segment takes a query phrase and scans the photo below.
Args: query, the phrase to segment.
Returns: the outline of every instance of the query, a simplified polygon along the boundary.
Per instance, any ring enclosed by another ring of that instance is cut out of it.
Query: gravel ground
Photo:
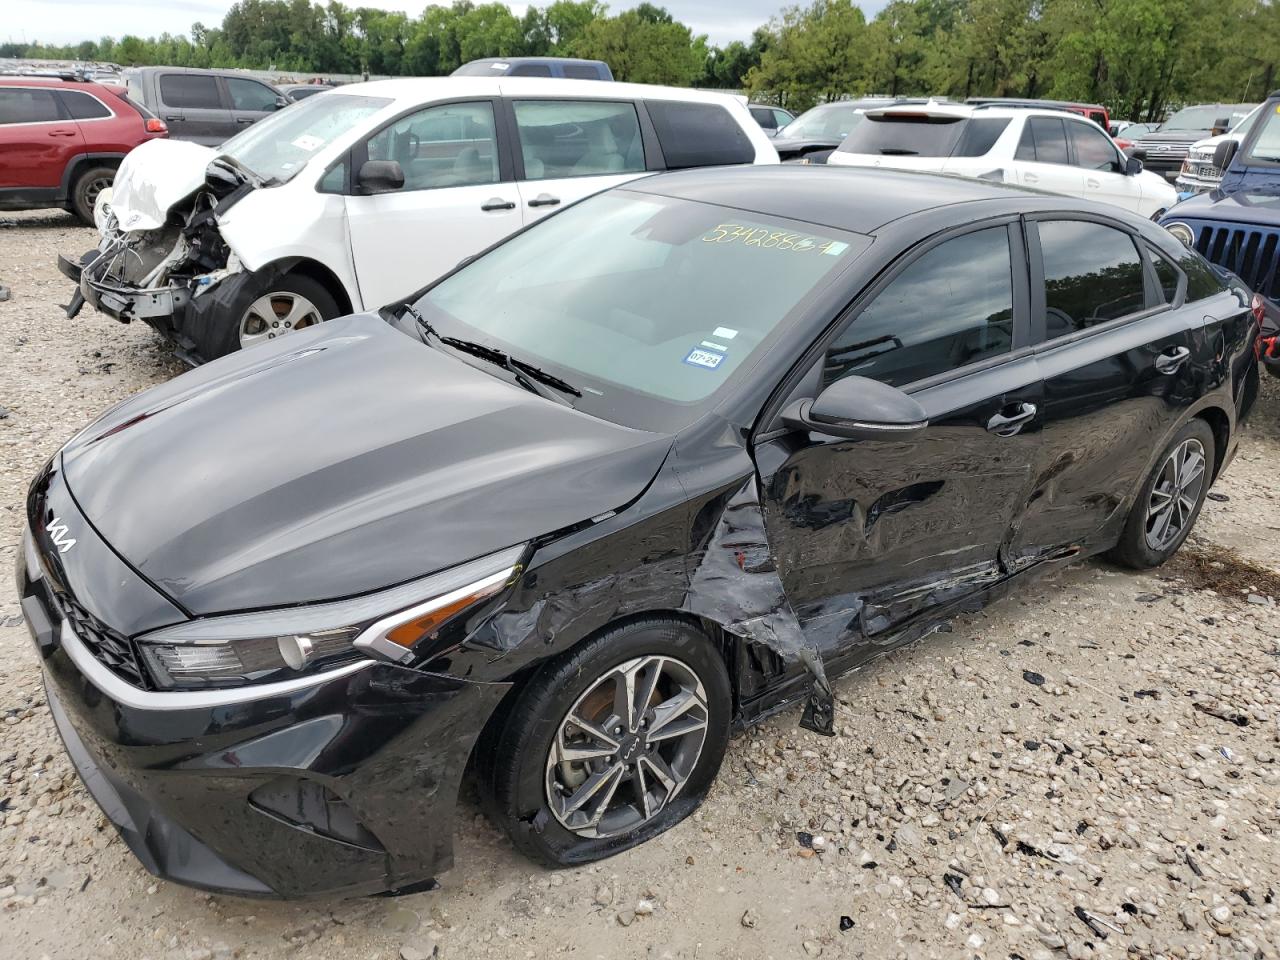
[[[280,905],[209,896],[155,880],[140,868],[81,788],[61,750],[43,699],[37,665],[6,574],[0,601],[0,957],[207,960],[226,957],[311,958],[545,957],[968,957],[1052,960],[1061,957],[1280,958],[1280,532],[1274,500],[1280,451],[1280,381],[1269,378],[1240,455],[1208,504],[1192,543],[1166,569],[1138,576],[1096,560],[1068,567],[1010,599],[838,682],[838,738],[820,738],[799,730],[795,712],[772,719],[732,743],[716,788],[700,813],[658,840],[593,867],[551,873],[522,860],[468,802],[459,818],[456,868],[437,891],[394,899]],[[88,418],[115,400],[181,371],[146,327],[121,325],[90,312],[69,323],[56,308],[71,293],[53,258],[92,247],[92,234],[60,213],[0,219],[0,279],[14,297],[0,307],[0,567],[13,562],[26,483],[43,461]]]

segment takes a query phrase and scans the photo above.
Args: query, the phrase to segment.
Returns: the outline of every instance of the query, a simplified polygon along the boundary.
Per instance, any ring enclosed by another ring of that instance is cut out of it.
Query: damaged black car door
[[[789,598],[806,633],[826,656],[854,645],[854,659],[904,637],[906,624],[923,611],[961,598],[1003,577],[1003,552],[1026,510],[1041,444],[1038,418],[1043,385],[1029,346],[1028,283],[1019,223],[1008,218],[941,234],[901,259],[865,294],[804,361],[810,365],[793,393],[817,397],[847,376],[867,378],[903,391],[925,412],[928,423],[914,432],[869,422],[859,436],[837,436],[780,423],[759,438],[754,453],[763,480],[769,536]]]

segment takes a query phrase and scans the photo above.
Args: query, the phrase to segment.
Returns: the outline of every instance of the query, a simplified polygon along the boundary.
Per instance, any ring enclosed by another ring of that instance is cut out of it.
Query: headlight
[[[1183,244],[1190,247],[1194,244],[1195,237],[1194,232],[1188,224],[1181,222],[1174,222],[1166,225],[1166,230]]]
[[[366,655],[406,663],[431,655],[433,642],[444,629],[501,592],[519,576],[525,546],[518,546],[379,593],[334,603],[194,620],[158,630],[137,638],[138,649],[155,683],[163,689],[223,687],[290,679],[302,674],[315,673]]]

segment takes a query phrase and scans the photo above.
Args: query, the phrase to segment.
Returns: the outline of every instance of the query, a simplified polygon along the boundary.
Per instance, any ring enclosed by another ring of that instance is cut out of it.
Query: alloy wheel
[[[94,210],[98,197],[104,189],[111,187],[113,183],[113,176],[95,178],[86,185],[84,194],[87,206],[90,211]]]
[[[627,834],[654,819],[680,791],[697,765],[706,737],[709,717],[706,692],[700,678],[684,663],[666,656],[643,656],[613,667],[579,697],[560,722],[548,754],[546,766],[546,798],[551,812],[565,829],[589,839]]]
[[[1146,514],[1146,543],[1154,551],[1164,551],[1181,536],[1189,525],[1204,486],[1206,461],[1204,448],[1198,439],[1191,438],[1178,445],[1164,461],[1150,495]]]
[[[239,340],[242,349],[266,342],[293,331],[306,328],[322,322],[323,318],[315,305],[304,296],[286,291],[269,293],[255,300],[246,311],[240,323]]]

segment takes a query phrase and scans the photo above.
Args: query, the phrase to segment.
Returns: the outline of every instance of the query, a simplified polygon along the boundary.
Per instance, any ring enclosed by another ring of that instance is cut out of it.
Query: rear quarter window
[[[1215,296],[1226,289],[1226,285],[1213,271],[1205,260],[1198,254],[1189,251],[1179,260],[1179,265],[1187,278],[1186,303]]]
[[[100,119],[111,116],[111,112],[102,102],[86,93],[78,91],[59,90],[58,95],[67,111],[73,119],[80,120]]]
[[[969,120],[959,142],[952,153],[952,157],[980,157],[989,152],[1007,128],[1010,122],[1009,118],[995,118],[988,117]]]
[[[646,101],[647,108],[654,125],[667,165],[670,169],[755,162],[755,148],[739,124],[727,110],[716,104]]]

